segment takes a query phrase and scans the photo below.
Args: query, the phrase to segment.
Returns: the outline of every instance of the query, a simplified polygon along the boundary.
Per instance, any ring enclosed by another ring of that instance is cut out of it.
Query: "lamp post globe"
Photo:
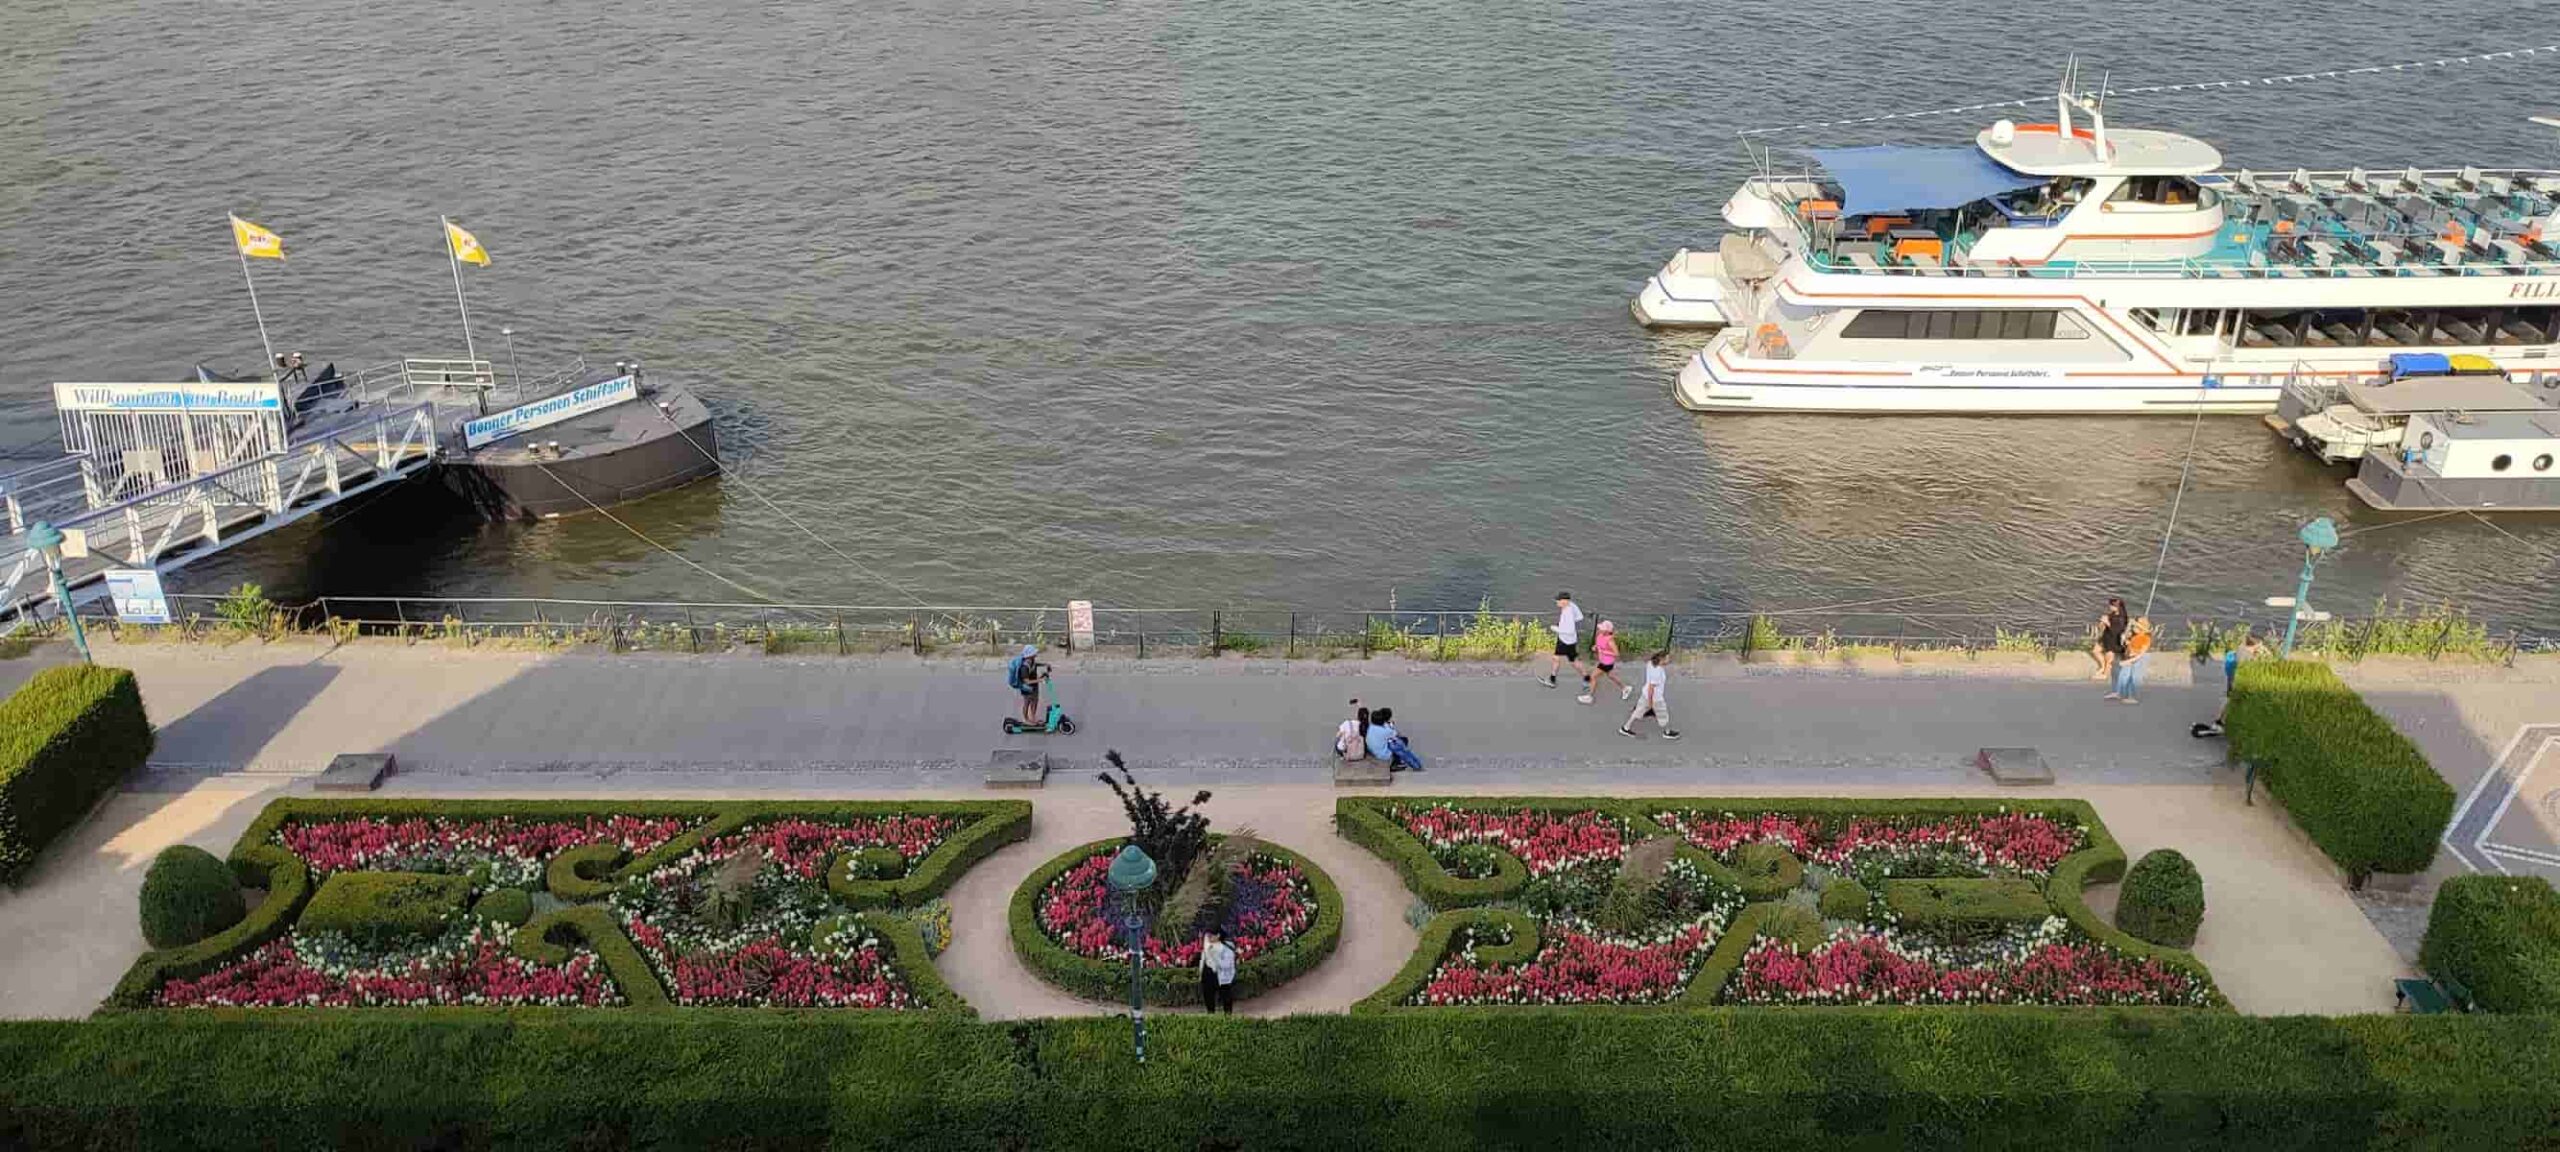
[[[1123,929],[1127,931],[1131,968],[1130,998],[1134,1048],[1137,1062],[1142,1064],[1146,1061],[1145,1033],[1143,1011],[1143,971],[1145,956],[1146,923],[1140,895],[1153,886],[1158,878],[1158,867],[1155,861],[1133,843],[1123,846],[1106,871],[1106,883],[1119,902]]]
[[[2309,610],[2308,591],[2312,583],[2316,563],[2321,553],[2336,548],[2340,540],[2335,524],[2326,516],[2310,520],[2299,529],[2297,537],[2305,547],[2306,551],[2281,650],[2282,657],[2289,658],[2292,652],[2299,623]]]
[[[55,604],[65,619],[75,649],[85,663],[93,662],[85,637],[85,632],[75,612],[60,566],[66,537],[61,530],[47,521],[39,520],[30,525],[26,534],[27,544],[41,555],[45,563]]]

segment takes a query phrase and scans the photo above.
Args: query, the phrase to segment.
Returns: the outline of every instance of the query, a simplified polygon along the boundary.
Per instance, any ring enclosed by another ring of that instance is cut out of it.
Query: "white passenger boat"
[[[2019,413],[2268,413],[2287,384],[2384,379],[2391,352],[2413,350],[2486,357],[2527,387],[2560,390],[2560,172],[2532,170],[2222,171],[2216,148],[2183,134],[2109,127],[2099,98],[2073,95],[2066,75],[2052,124],[1993,123],[1969,148],[1876,147],[1809,150],[1820,170],[1779,176],[1767,164],[1726,201],[1722,216],[1736,230],[1715,253],[1681,252],[1645,285],[1632,309],[1645,325],[1723,328],[1678,374],[1677,400],[1695,410]]]

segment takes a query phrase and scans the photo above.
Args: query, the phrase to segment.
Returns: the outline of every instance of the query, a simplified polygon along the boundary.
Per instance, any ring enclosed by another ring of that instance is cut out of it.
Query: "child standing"
[[[1605,679],[1621,688],[1620,700],[1624,701],[1632,695],[1633,688],[1614,675],[1614,668],[1620,657],[1613,622],[1604,620],[1598,624],[1594,648],[1596,671],[1589,681],[1586,690],[1578,699],[1578,704],[1591,704],[1600,680]]]
[[[1680,733],[1671,727],[1667,702],[1667,650],[1654,652],[1648,659],[1644,675],[1642,694],[1620,731],[1629,738],[1637,736],[1633,725],[1646,716],[1654,716],[1665,740],[1678,740]]]

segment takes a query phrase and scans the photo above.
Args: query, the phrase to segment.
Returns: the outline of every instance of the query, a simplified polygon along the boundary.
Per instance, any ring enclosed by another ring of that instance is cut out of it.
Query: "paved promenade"
[[[2244,807],[2220,746],[2185,734],[2218,704],[2218,675],[2190,685],[2187,664],[2164,660],[2139,707],[2104,704],[2083,663],[1742,664],[1725,657],[1681,666],[1671,694],[1684,741],[1620,737],[1623,704],[1576,705],[1568,688],[1544,689],[1524,665],[1415,665],[1397,661],[1059,661],[1061,696],[1083,729],[1072,738],[1003,737],[996,722],[1008,704],[998,664],[985,660],[557,655],[370,643],[344,648],[301,643],[101,647],[101,661],[136,668],[160,736],[152,767],[50,854],[26,889],[0,895],[0,1016],[66,1016],[88,1012],[142,947],[131,912],[142,871],[158,848],[182,840],[223,852],[267,798],[309,790],[308,777],[339,751],[393,751],[402,767],[384,795],[984,796],[976,772],[995,747],[1041,745],[1071,763],[1037,793],[1034,837],[979,864],[952,891],[957,939],[940,964],[955,987],[991,1018],[1109,1010],[1041,986],[1012,960],[1003,907],[1019,877],[1060,849],[1122,828],[1117,805],[1086,769],[1115,747],[1153,784],[1215,789],[1209,810],[1222,828],[1248,825],[1311,856],[1344,886],[1350,922],[1334,960],[1249,1011],[1339,1011],[1380,985],[1410,953],[1409,894],[1385,865],[1330,833],[1329,736],[1351,696],[1394,706],[1432,766],[1397,789],[1441,793],[2069,796],[2091,800],[2131,853],[2175,845],[2198,862],[2211,908],[2197,949],[2241,1009],[2261,1013],[2384,1011],[2404,961],[2275,806]],[[2452,732],[2551,696],[2551,669],[2493,670],[2442,685],[2412,670],[2388,688],[2389,708],[2425,713],[2430,751],[2457,781],[2483,774]],[[1982,746],[2039,747],[2060,779],[2051,789],[1998,790],[1969,763]],[[48,655],[0,664],[0,690],[29,674]]]

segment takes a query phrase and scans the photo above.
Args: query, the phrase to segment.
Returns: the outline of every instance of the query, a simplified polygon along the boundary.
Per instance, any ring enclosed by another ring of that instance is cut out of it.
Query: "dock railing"
[[[590,647],[624,651],[1008,655],[1026,642],[1054,650],[1136,658],[1234,655],[1326,660],[1391,655],[1426,661],[1533,660],[1551,651],[1553,610],[1514,612],[1485,609],[1316,609],[1269,606],[1206,608],[1094,608],[1090,643],[1072,634],[1066,607],[779,604],[484,597],[328,596],[289,606],[198,593],[170,596],[179,623],[141,633],[306,633],[348,640],[368,636],[468,646]],[[1633,665],[1655,650],[1732,652],[1748,658],[1807,662],[1895,659],[1921,653],[1960,653],[1976,659],[2080,659],[2093,642],[2086,622],[2023,621],[2014,614],[1951,612],[1805,612],[1778,610],[1614,613],[1622,661]],[[2379,653],[2507,659],[2515,653],[2560,650],[2560,634],[2503,632],[2448,609],[2326,621],[2307,634],[2304,646],[2350,655]],[[2221,653],[2252,623],[2263,637],[2281,620],[2163,616],[2161,651],[2203,656]],[[116,630],[110,607],[93,603],[81,611]],[[1585,661],[1596,618],[1584,628]]]

